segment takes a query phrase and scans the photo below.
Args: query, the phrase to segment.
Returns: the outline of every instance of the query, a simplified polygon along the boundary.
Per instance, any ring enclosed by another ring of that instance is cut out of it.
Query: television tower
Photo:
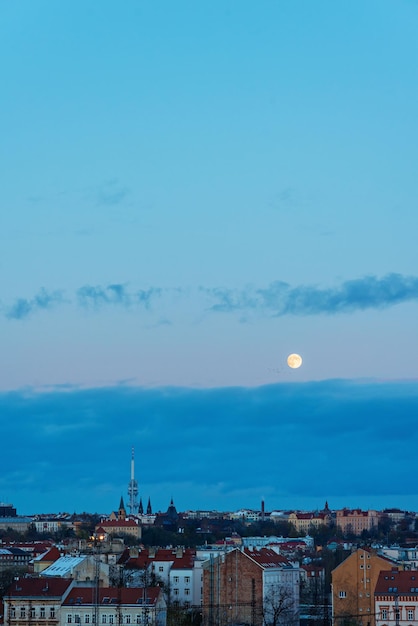
[[[129,483],[127,492],[129,497],[129,502],[128,506],[130,510],[130,514],[136,514],[138,511],[138,504],[137,500],[138,492],[138,484],[134,477],[134,448],[132,448],[131,469],[131,478]]]

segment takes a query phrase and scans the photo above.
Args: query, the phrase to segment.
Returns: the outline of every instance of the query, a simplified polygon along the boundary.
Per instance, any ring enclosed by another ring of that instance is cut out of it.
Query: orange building
[[[354,618],[357,622],[362,621],[364,625],[376,626],[374,604],[374,594],[377,581],[381,570],[391,569],[396,563],[385,557],[378,555],[368,547],[358,549],[349,556],[336,568],[332,572],[332,605],[333,625],[342,626],[346,621]]]
[[[336,525],[341,529],[343,533],[352,533],[358,536],[365,530],[370,531],[378,525],[380,515],[377,511],[373,510],[364,511],[360,509],[347,509],[336,510]]]

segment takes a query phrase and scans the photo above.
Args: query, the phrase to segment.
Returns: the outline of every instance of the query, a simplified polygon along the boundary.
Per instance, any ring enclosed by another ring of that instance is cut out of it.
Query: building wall
[[[375,602],[376,626],[386,626],[390,623],[408,626],[418,626],[418,599],[417,594],[413,595],[401,595],[396,599],[394,595],[380,596],[376,597]],[[395,618],[398,610],[398,620]]]
[[[341,528],[343,533],[350,532],[356,535],[360,535],[364,530],[369,531],[378,525],[379,519],[379,513],[373,510],[363,511],[359,509],[350,510],[348,509],[341,509],[336,512],[336,525]]]
[[[225,554],[211,558],[209,564],[205,564],[203,575],[203,612],[204,624],[215,623],[221,625],[235,623],[249,623],[257,625],[262,623],[263,588],[262,569],[247,557],[240,550],[234,550]]]
[[[390,562],[374,553],[360,548],[341,563],[332,573],[332,613],[334,617],[334,625],[339,626],[343,617],[354,616],[358,619],[364,615],[364,621],[372,626],[376,626],[375,622],[374,591],[380,571],[390,568]]]

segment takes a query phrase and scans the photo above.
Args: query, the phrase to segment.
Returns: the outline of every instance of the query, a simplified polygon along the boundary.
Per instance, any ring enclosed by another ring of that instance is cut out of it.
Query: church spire
[[[118,520],[121,521],[125,520],[126,518],[126,511],[123,499],[123,496],[121,496],[121,498],[118,513]]]

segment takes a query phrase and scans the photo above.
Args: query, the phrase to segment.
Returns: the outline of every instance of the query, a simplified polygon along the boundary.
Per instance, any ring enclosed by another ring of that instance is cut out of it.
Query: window
[[[11,607],[10,612],[10,616],[11,618],[15,618],[16,616],[16,612],[15,607]]]
[[[381,619],[383,620],[387,620],[388,618],[388,613],[387,609],[382,609],[381,614]]]
[[[78,615],[77,613],[74,617],[74,621],[76,624],[80,624],[81,621],[79,613]]]
[[[125,623],[128,624],[132,623],[131,622],[131,615],[129,614],[127,615],[126,615],[125,619]]]
[[[101,622],[102,624],[106,624],[107,622],[107,616],[108,615],[104,614],[102,616]]]
[[[113,615],[109,615],[109,624],[113,624],[114,622],[114,617]]]
[[[179,583],[179,578],[178,576],[174,576],[173,578],[173,582],[175,583]]]
[[[408,615],[408,619],[409,621],[413,621],[414,619],[414,611],[413,609],[409,609],[407,613]]]
[[[174,595],[177,596],[179,595],[179,590],[180,589],[176,588],[173,590]]]
[[[30,609],[30,617],[33,618],[35,617],[35,609],[36,608],[32,607]],[[41,616],[42,617],[45,617],[45,614],[42,616],[42,613]]]
[[[141,617],[138,613],[136,616],[136,624],[141,624]]]
[[[339,597],[342,598],[346,598],[346,591],[340,591],[339,593]]]
[[[164,571],[164,567],[163,566],[159,566],[159,572],[163,572]]]
[[[190,595],[190,590],[189,588],[185,588],[185,595]]]
[[[67,617],[67,623],[72,623],[72,616],[70,613]]]
[[[184,578],[186,584],[189,584],[190,582],[190,577],[188,576],[186,576],[185,579]]]
[[[85,624],[89,624],[90,622],[90,616],[91,615],[87,614],[85,616]]]
[[[55,617],[55,609],[56,608],[52,607],[50,609],[50,619],[54,619]]]
[[[26,617],[26,612],[25,607],[21,607],[20,612],[20,617],[21,619]]]

